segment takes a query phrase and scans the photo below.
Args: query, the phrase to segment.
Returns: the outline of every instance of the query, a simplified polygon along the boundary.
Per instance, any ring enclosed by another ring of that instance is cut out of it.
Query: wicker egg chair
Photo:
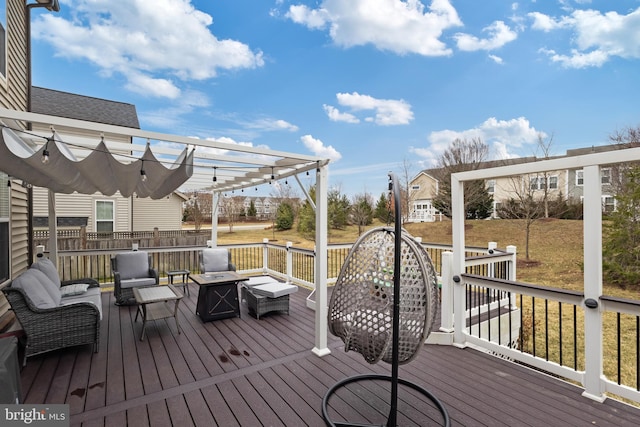
[[[371,380],[391,381],[391,408],[387,422],[387,426],[395,426],[397,417],[397,389],[399,384],[412,388],[428,397],[442,413],[445,427],[450,425],[448,413],[440,401],[427,390],[413,383],[398,378],[398,365],[410,362],[417,354],[432,330],[439,303],[438,288],[435,270],[428,254],[421,245],[400,226],[399,193],[394,174],[390,174],[390,189],[393,193],[396,208],[395,217],[397,221],[394,227],[379,227],[364,233],[356,242],[346,257],[330,299],[328,317],[329,331],[344,341],[345,351],[357,351],[371,364],[382,360],[392,365],[392,376],[369,374],[350,377],[338,382],[328,390],[323,399],[322,410],[325,421],[329,426],[350,424],[332,422],[329,418],[327,409],[329,398],[340,388],[352,382]]]

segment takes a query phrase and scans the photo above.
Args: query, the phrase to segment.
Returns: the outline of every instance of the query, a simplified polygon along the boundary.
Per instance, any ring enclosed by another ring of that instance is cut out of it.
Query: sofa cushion
[[[95,288],[90,288],[85,292],[79,295],[68,296],[62,299],[61,304],[63,306],[69,305],[82,302],[87,302],[95,305],[99,312],[99,318],[102,319],[102,307],[101,292],[99,287],[93,287]]]
[[[60,289],[61,283],[58,272],[56,267],[50,259],[46,258],[41,258],[32,264],[31,268],[34,268],[40,271],[46,275],[52,283],[54,283]]]
[[[202,251],[203,263],[204,272],[214,272],[225,271],[229,270],[229,251],[224,248],[214,248],[210,249],[205,249]]]
[[[78,284],[73,284],[62,286],[60,289],[60,291],[62,298],[67,298],[71,296],[80,295],[84,294],[89,289],[89,284],[76,283]]]
[[[151,286],[156,285],[155,278],[139,278],[137,279],[133,279],[121,280],[120,287],[124,289],[125,288],[130,288],[146,286]]]
[[[116,255],[116,264],[117,270],[120,274],[121,280],[145,277],[145,278],[149,276],[149,256],[147,252],[141,251],[132,251],[130,252],[120,253]]]
[[[61,295],[55,302],[46,286],[55,287],[55,286],[41,271],[33,269],[29,269],[12,281],[12,288],[21,289],[36,307],[41,309],[54,308],[59,306]]]

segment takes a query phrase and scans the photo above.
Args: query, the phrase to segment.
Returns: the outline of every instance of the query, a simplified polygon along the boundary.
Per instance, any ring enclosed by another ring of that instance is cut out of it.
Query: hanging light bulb
[[[217,182],[216,169],[218,168],[214,166],[214,169],[213,182]]]
[[[146,173],[144,169],[144,160],[142,160],[140,173],[142,182],[146,182],[147,181],[147,177]]]
[[[50,154],[48,150],[47,150],[50,139],[48,137],[47,140],[45,144],[44,149],[42,153],[42,158],[41,160],[43,164],[48,164],[50,160],[49,154]]]

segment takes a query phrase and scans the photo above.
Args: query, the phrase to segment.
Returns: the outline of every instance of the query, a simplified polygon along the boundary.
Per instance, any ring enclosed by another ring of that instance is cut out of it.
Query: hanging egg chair
[[[355,243],[346,257],[331,296],[328,313],[329,331],[343,340],[345,351],[357,351],[371,364],[382,360],[392,365],[392,375],[367,374],[348,377],[332,386],[324,396],[322,404],[323,418],[328,426],[353,425],[346,423],[334,423],[329,418],[327,407],[330,397],[339,389],[353,382],[372,380],[391,381],[390,410],[386,426],[395,426],[397,419],[398,384],[415,389],[433,402],[443,416],[444,426],[450,426],[447,410],[437,398],[421,386],[398,378],[398,365],[410,362],[416,356],[432,329],[439,304],[438,287],[435,269],[426,250],[400,226],[400,204],[399,189],[393,174],[389,174],[390,181],[389,188],[393,192],[396,222],[394,227],[379,227],[364,233]]]
[[[346,258],[333,290],[329,306],[329,331],[344,341],[346,351],[352,350],[361,353],[368,363],[382,361],[392,363],[394,276],[399,273],[400,284],[399,343],[399,364],[406,363],[413,359],[431,331],[438,305],[437,284],[436,274],[428,254],[404,229],[401,233],[400,270],[394,270],[394,258],[396,237],[394,229],[389,227],[380,227],[368,231],[357,240]]]

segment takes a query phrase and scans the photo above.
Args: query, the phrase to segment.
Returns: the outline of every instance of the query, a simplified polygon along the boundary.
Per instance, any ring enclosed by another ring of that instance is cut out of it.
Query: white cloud
[[[324,144],[321,140],[313,138],[311,135],[305,135],[301,137],[301,140],[306,147],[315,155],[324,158],[330,159],[331,161],[335,161],[339,160],[342,156],[338,151],[331,146],[324,146]]]
[[[492,152],[492,157],[500,159],[515,157],[514,150],[525,145],[538,143],[538,136],[546,137],[546,133],[536,130],[525,117],[507,120],[501,120],[491,117],[476,127],[462,131],[444,130],[432,132],[428,138],[429,146],[425,148],[421,147],[412,147],[410,151],[423,158],[426,164],[435,165],[439,157],[448,147],[450,143],[456,139],[468,139],[479,138],[489,145]]]
[[[328,29],[330,37],[336,45],[346,48],[370,44],[381,50],[402,54],[413,53],[426,56],[442,56],[451,55],[452,51],[440,39],[444,30],[463,25],[450,0],[432,0],[427,12],[422,1],[414,0],[352,0],[348,1],[332,0],[323,0],[317,9],[311,9],[304,5],[291,5],[286,16],[294,22],[304,25],[311,29]]]
[[[496,63],[500,65],[501,65],[505,62],[504,61],[502,58],[491,54],[487,56]]]
[[[194,8],[190,0],[77,0],[73,2],[67,1],[72,17],[66,18],[58,14],[39,14],[32,24],[33,37],[53,45],[58,56],[89,61],[107,75],[117,73],[128,79],[127,88],[136,92],[158,97],[176,98],[180,93],[179,82],[208,79],[216,76],[219,70],[226,70],[261,67],[264,63],[262,52],[254,52],[245,44],[235,40],[217,38],[209,29],[213,22],[213,17]]]
[[[605,52],[599,50],[595,50],[590,52],[584,53],[574,49],[571,50],[571,55],[564,55],[556,53],[554,50],[540,49],[540,52],[547,54],[552,62],[557,62],[566,68],[573,68],[600,67],[609,60],[609,55]]]
[[[554,19],[554,18],[539,12],[532,12],[527,15],[534,20],[531,26],[532,29],[548,32],[558,29],[568,27],[572,24],[565,18],[558,20]]]
[[[496,21],[482,30],[490,36],[484,39],[481,39],[475,36],[463,33],[458,33],[453,37],[456,40],[458,49],[465,51],[490,50],[495,50],[516,39],[518,34],[502,21]]]
[[[305,25],[311,29],[324,29],[330,17],[326,9],[319,9],[313,10],[304,5],[292,5],[285,16],[292,20],[293,22]]]
[[[243,125],[253,129],[259,129],[263,131],[276,131],[283,130],[291,132],[295,132],[299,130],[298,126],[292,124],[284,120],[280,119],[273,119],[268,118],[264,119],[260,119],[252,122],[248,122]]]
[[[411,105],[402,100],[377,99],[367,95],[362,95],[356,92],[351,93],[337,93],[336,97],[340,105],[349,108],[352,112],[368,111],[373,110],[374,116],[367,117],[363,120],[384,126],[399,125],[405,125],[410,123],[414,117],[411,109]],[[329,105],[330,109],[324,108],[330,117],[338,111]],[[356,115],[350,115],[357,120]],[[352,120],[351,123],[357,123]],[[346,113],[338,113],[343,115]]]
[[[357,117],[352,114],[348,113],[341,112],[336,108],[327,104],[323,104],[323,108],[327,114],[327,115],[331,121],[339,122],[343,122],[355,124],[359,123],[361,121]]]
[[[534,21],[531,28],[547,32],[563,28],[571,30],[573,34],[572,41],[576,47],[572,48],[568,54],[558,53],[556,49],[541,49],[541,52],[546,53],[552,61],[557,62],[568,68],[598,67],[604,64],[613,57],[619,57],[627,59],[640,59],[640,45],[637,41],[640,37],[640,7],[626,15],[622,15],[614,11],[604,13],[594,10],[575,10],[569,15],[556,19],[540,13],[528,14]]]

